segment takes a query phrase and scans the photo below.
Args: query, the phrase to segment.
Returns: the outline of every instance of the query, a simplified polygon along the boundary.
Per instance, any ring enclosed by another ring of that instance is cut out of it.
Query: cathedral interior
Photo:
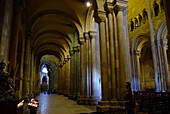
[[[40,95],[43,92],[52,92],[67,97],[68,99],[76,101],[78,105],[89,105],[96,106],[96,111],[101,112],[115,109],[115,107],[123,107],[123,101],[127,91],[126,88],[126,82],[130,82],[131,86],[132,92],[142,92],[151,91],[157,93],[164,92],[170,92],[170,43],[168,42],[170,38],[170,0],[61,0],[0,0],[0,61],[2,61],[6,64],[5,71],[9,72],[14,72],[14,78],[15,82],[14,91],[16,97],[20,100],[24,99],[27,102],[29,98]]]

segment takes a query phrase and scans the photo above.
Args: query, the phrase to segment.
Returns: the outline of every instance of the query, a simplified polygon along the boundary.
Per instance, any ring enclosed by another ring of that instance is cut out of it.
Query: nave
[[[48,94],[41,93],[40,95],[35,98],[38,100],[39,100],[39,106],[37,114],[71,114],[88,113],[95,112],[95,106],[81,105],[79,105],[75,102],[77,101],[69,100],[68,99],[68,98],[63,96],[63,95],[52,94],[48,95]]]

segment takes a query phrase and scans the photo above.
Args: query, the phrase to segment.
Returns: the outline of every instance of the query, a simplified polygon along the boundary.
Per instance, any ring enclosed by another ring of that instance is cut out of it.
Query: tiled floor
[[[36,98],[37,99],[39,100],[39,104],[38,113],[36,114],[70,114],[87,113],[94,112],[95,110],[95,106],[89,106],[81,105],[77,105],[77,103],[76,102],[72,100],[68,100],[68,98],[63,96],[64,95],[57,95],[53,94],[51,95],[43,94],[39,94],[41,95]]]

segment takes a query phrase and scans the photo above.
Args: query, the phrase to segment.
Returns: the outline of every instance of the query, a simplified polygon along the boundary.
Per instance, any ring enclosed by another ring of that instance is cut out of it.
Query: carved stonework
[[[107,14],[112,13],[113,13],[114,3],[115,5],[116,1],[112,2],[105,2],[104,8]]]
[[[80,45],[84,45],[85,42],[85,38],[84,37],[80,37],[79,39],[79,43]]]
[[[0,100],[4,100],[8,99],[11,100],[15,98],[14,91],[14,77],[13,73],[9,73],[5,71],[4,70],[4,69],[6,65],[4,62],[0,62]]]
[[[69,52],[70,56],[74,55],[74,50],[70,50]]]
[[[98,11],[94,13],[94,17],[96,22],[99,23],[107,21],[106,20],[106,12],[104,11]]]
[[[168,48],[168,44],[167,46],[168,42],[168,39],[160,39],[160,43],[164,48],[165,46],[166,51]]]
[[[125,16],[127,12],[127,6],[128,8],[127,1],[119,1],[114,4],[114,8],[113,8],[116,15],[119,11],[122,11]]]
[[[90,39],[96,39],[98,35],[97,33],[99,32],[96,31],[90,31],[88,32]]]
[[[138,50],[134,50],[134,55],[139,56],[141,56],[141,52]]]

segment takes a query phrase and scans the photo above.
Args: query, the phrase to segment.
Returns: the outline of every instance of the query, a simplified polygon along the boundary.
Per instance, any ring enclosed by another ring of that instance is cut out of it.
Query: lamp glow
[[[91,5],[90,2],[87,2],[86,5],[88,7]]]

